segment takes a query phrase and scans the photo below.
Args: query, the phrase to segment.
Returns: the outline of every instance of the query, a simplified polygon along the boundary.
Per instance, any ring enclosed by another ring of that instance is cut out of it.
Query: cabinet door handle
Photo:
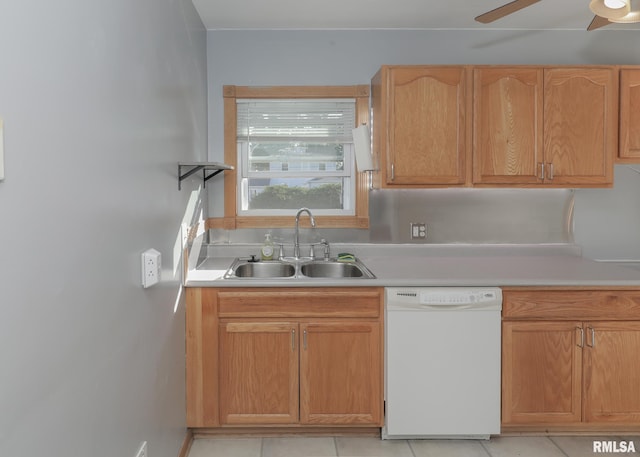
[[[291,333],[291,337],[292,351],[295,351],[296,345],[295,347],[295,343],[296,337],[295,332],[296,334],[295,329],[292,329]]]
[[[576,329],[580,331],[580,338],[579,342],[578,347],[583,348],[584,348],[584,329],[581,327],[576,327]]]
[[[545,166],[544,162],[542,162],[538,164],[540,169],[540,173],[539,178],[542,182],[543,181],[545,177]]]
[[[306,328],[303,332],[303,348],[306,352],[307,348],[307,332]]]
[[[587,346],[594,348],[595,346],[595,330],[594,328],[589,326],[588,329],[591,337],[590,340],[590,344],[588,340],[587,342]]]
[[[554,178],[554,164],[552,163],[547,164],[550,166],[548,167],[549,173],[549,180],[553,180]]]
[[[394,181],[395,179],[395,167],[393,163],[391,165],[391,181]]]

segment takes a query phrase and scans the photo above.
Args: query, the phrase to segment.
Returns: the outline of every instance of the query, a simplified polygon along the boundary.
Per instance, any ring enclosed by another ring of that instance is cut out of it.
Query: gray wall
[[[206,156],[206,31],[189,0],[61,0],[3,1],[0,16],[0,115],[5,121],[5,179],[0,185],[0,455],[27,457],[112,456],[133,457],[142,441],[147,439],[152,457],[175,457],[185,436],[184,387],[184,300],[176,270],[180,228],[188,201],[198,183],[187,181],[181,193],[177,191],[176,164],[179,160],[203,160]],[[163,282],[144,291],[140,284],[140,253],[153,246],[163,254]]]
[[[640,166],[631,165],[627,166],[615,166],[615,183],[613,189],[582,189],[576,192],[574,212],[575,240],[583,246],[583,256],[599,259],[609,259],[636,260],[640,259],[640,170]]]
[[[523,31],[471,30],[457,31],[433,30],[309,31],[208,31],[209,131],[209,159],[223,161],[223,123],[222,84],[249,85],[337,85],[368,84],[371,77],[382,64],[545,64],[560,65],[583,64],[640,64],[640,30],[615,30],[611,28],[592,32],[580,31]],[[636,197],[640,186],[640,174],[619,165],[616,169],[616,182],[614,190],[577,190],[575,194],[575,219],[574,238],[583,248],[584,255],[601,258],[640,258],[640,238],[636,229],[640,226],[640,212]],[[221,179],[209,186],[209,214],[215,217],[223,214],[223,190]]]

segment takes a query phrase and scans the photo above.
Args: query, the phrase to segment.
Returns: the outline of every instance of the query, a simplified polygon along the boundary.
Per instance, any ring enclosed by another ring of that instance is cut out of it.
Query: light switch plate
[[[5,177],[4,170],[4,122],[2,118],[0,118],[0,180],[4,180],[4,175]]]

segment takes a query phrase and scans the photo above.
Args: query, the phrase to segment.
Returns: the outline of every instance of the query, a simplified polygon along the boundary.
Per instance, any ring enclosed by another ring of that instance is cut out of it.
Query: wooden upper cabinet
[[[632,69],[624,68],[620,70],[620,116],[619,148],[618,161],[622,163],[640,163],[640,69]]]
[[[474,72],[473,159],[473,184],[567,187],[604,187],[613,184],[613,162],[617,145],[617,69],[612,67],[564,67],[554,68],[532,67],[476,67]]]
[[[543,99],[543,70],[538,68],[475,68],[474,73],[473,160],[473,184],[534,184],[539,182],[539,174],[543,151],[542,121]]]
[[[467,78],[468,69],[461,66],[384,66],[372,80],[374,152],[380,159],[380,186],[385,187],[423,187],[433,185],[461,185],[465,183],[466,126]]]
[[[495,186],[610,187],[613,183],[613,164],[618,144],[618,68],[613,66],[564,67],[520,66],[383,66],[372,80],[373,150],[379,161],[380,171],[374,183],[381,188],[478,185]],[[629,69],[624,79],[626,106],[621,111],[626,123],[620,133],[626,152],[640,162],[640,84],[640,70]],[[471,164],[468,155],[474,157]]]
[[[610,185],[613,181],[613,160],[617,146],[617,70],[613,68],[550,68],[544,70],[544,124],[545,180],[554,185]]]

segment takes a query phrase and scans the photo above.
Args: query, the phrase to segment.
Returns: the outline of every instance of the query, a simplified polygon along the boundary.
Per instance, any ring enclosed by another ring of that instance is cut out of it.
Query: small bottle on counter
[[[265,234],[265,240],[263,245],[261,249],[261,259],[264,260],[273,260],[274,252],[274,245],[271,239],[271,235],[269,233]]]

